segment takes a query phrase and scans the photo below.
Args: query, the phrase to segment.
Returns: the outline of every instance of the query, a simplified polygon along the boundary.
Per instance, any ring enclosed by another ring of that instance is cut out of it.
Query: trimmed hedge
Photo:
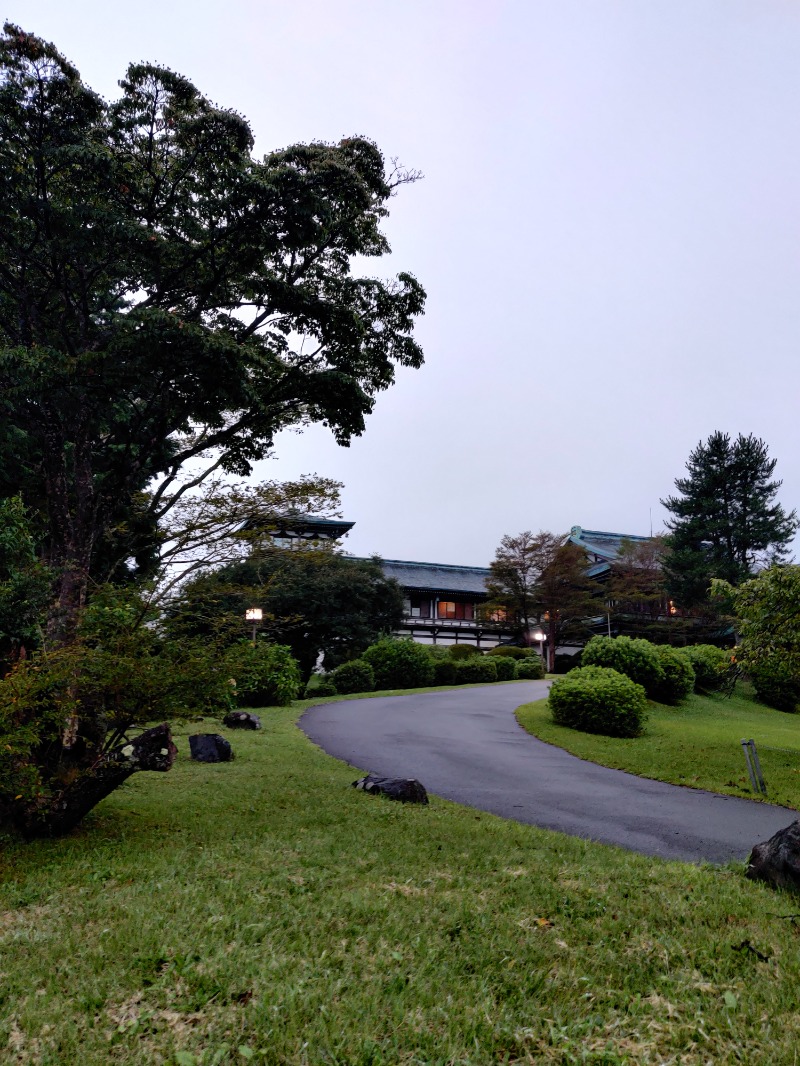
[[[325,677],[312,686],[311,681],[306,687],[304,693],[304,699],[319,697],[325,697],[334,696],[338,694],[335,684]]]
[[[485,683],[497,682],[498,678],[496,663],[489,658],[475,656],[454,661],[456,684]]]
[[[362,654],[362,659],[369,663],[374,673],[376,689],[397,689],[428,686],[432,684],[434,679],[434,664],[424,646],[406,638],[402,639],[387,637],[368,647]]]
[[[542,660],[539,655],[535,655],[517,662],[517,678],[523,680],[542,680],[545,676],[545,668]]]
[[[800,708],[800,679],[793,669],[779,656],[774,656],[756,668],[749,668],[749,674],[759,700],[769,706],[787,713],[797,713]]]
[[[241,641],[228,650],[224,668],[236,683],[236,701],[239,706],[263,707],[288,705],[298,696],[301,684],[300,669],[288,646],[259,641],[254,645],[249,641]]]
[[[450,658],[457,661],[475,657],[481,654],[475,646],[462,644],[449,645],[448,653]]]
[[[456,678],[456,662],[448,657],[434,660],[434,685],[452,685],[457,683]]]
[[[509,645],[498,645],[488,650],[487,655],[501,657],[506,657],[519,660],[529,658],[533,653],[532,649]]]
[[[369,692],[375,690],[375,679],[374,672],[370,664],[362,659],[355,659],[344,663],[334,670],[331,675],[331,680],[339,694],[347,694]]]
[[[644,688],[614,669],[596,666],[583,666],[554,681],[550,691],[549,704],[553,720],[556,724],[591,733],[615,737],[636,737],[641,734],[647,714],[647,698]]]
[[[710,644],[700,644],[680,648],[680,654],[690,662],[694,670],[695,676],[695,690],[699,692],[712,692],[718,690],[724,683],[728,675],[731,664],[731,651]]]
[[[656,645],[658,658],[664,674],[664,680],[656,686],[652,697],[658,702],[669,705],[676,705],[683,701],[695,690],[695,675],[694,670],[689,660],[677,650],[668,645]]]
[[[665,678],[664,671],[658,657],[657,646],[642,638],[594,636],[585,646],[582,657],[582,667],[595,666],[613,669],[625,675],[637,684],[643,686],[648,696],[654,697],[658,686],[664,684]]]
[[[517,666],[516,662],[513,658],[502,656],[498,656],[490,660],[495,666],[498,681],[508,681],[516,679],[517,675]]]

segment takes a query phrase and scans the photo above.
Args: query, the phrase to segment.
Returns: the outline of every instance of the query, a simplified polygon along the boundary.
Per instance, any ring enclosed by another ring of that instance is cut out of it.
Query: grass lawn
[[[484,1066],[495,1063],[795,1064],[800,1033],[800,929],[792,917],[799,903],[745,880],[741,871],[662,862],[507,821],[435,799],[429,808],[401,806],[348,788],[356,773],[317,750],[295,727],[298,707],[263,712],[264,731],[229,733],[237,760],[213,767],[189,761],[187,733],[220,729],[215,721],[178,730],[179,760],[169,775],[137,774],[66,839],[29,844],[3,840],[0,891],[0,1060],[5,1064],[208,1064],[258,1062],[296,1066]]]
[[[647,777],[709,790],[753,798],[740,739],[755,739],[768,792],[767,801],[800,809],[800,717],[771,709],[749,697],[747,691],[738,691],[733,697],[694,695],[677,708],[652,703],[644,735],[633,740],[592,735],[553,724],[546,699],[523,706],[517,712],[518,721],[530,733],[585,759]]]

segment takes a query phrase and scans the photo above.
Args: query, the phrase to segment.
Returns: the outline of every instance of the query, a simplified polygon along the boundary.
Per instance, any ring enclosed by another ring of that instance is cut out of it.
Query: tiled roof
[[[576,544],[603,560],[610,562],[617,558],[623,541],[644,542],[650,541],[650,537],[635,535],[583,529],[579,526],[573,526],[568,537],[568,541]]]
[[[395,578],[403,588],[453,593],[486,594],[485,582],[490,572],[488,568],[469,567],[421,562],[390,560],[381,560],[381,564],[387,577]]]

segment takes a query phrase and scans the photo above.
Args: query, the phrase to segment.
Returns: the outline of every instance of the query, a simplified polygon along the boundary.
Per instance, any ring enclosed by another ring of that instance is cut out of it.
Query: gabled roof
[[[488,568],[470,567],[421,562],[390,560],[380,560],[386,577],[395,578],[404,589],[459,594],[486,594],[485,584],[490,572]]]
[[[623,541],[644,542],[651,541],[651,537],[636,535],[584,529],[579,526],[573,526],[566,541],[576,544],[584,549],[589,553],[598,557],[598,564],[602,561],[611,562],[617,558]]]

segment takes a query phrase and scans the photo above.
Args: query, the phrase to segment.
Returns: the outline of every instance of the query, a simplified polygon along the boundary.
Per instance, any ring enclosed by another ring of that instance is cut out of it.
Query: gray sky
[[[5,17],[56,43],[95,89],[111,97],[129,61],[149,58],[185,74],[207,95],[250,119],[260,152],[300,141],[363,134],[426,177],[394,198],[387,228],[394,255],[369,269],[384,276],[407,268],[428,290],[428,306],[417,332],[427,357],[423,370],[400,372],[396,386],[380,397],[364,436],[342,450],[322,428],[279,437],[275,460],[260,465],[262,477],[289,478],[314,471],[344,481],[344,516],[356,522],[346,549],[391,557],[487,566],[502,535],[529,528],[565,531],[572,525],[642,534],[663,525],[659,498],[670,493],[692,447],[715,430],[763,436],[785,482],[780,497],[787,509],[800,504],[800,456],[797,413],[800,337],[800,6],[793,0],[229,0],[143,0],[129,7],[92,0],[6,0]]]

